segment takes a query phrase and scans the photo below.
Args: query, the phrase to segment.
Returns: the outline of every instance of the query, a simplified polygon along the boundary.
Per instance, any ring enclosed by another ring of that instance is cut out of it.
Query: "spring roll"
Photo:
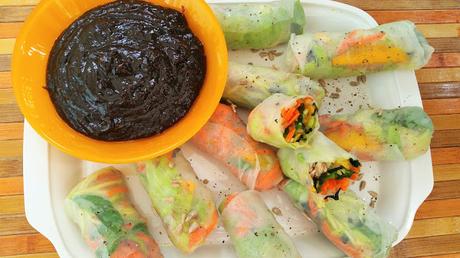
[[[321,231],[334,245],[350,257],[357,258],[383,258],[388,256],[393,243],[397,237],[397,230],[390,224],[381,218],[351,191],[341,192],[336,200],[331,198],[325,199],[316,194],[303,185],[291,180],[281,183],[281,188],[290,196],[298,208],[304,211],[309,218],[312,219]]]
[[[219,210],[224,227],[229,234],[234,247],[237,253],[239,258],[288,258],[301,257],[289,236],[278,223],[256,191],[249,191],[251,190],[231,195],[224,200],[220,206]]]
[[[391,160],[396,161],[413,159],[425,153],[429,148],[433,133],[434,128],[431,120],[421,107],[403,107],[403,108],[387,110],[379,109],[370,109],[360,110],[355,113],[321,117],[321,129],[325,135],[344,149],[353,153],[362,160],[369,161],[384,161]]]
[[[212,194],[197,178],[189,164],[178,154],[172,153],[150,160],[137,163],[136,167],[143,185],[151,199],[152,206],[160,217],[165,227],[170,240],[180,250],[185,253],[190,253],[203,244],[210,233],[216,228],[218,220],[218,214],[214,202]],[[179,169],[176,163],[178,158],[182,158],[187,166],[183,168]]]
[[[278,155],[281,165],[283,173],[291,179],[305,186],[313,185],[316,193],[324,195],[335,195],[339,190],[346,191],[351,183],[359,178],[361,164],[355,157],[338,146],[321,133],[319,131],[313,138],[311,147],[307,148],[301,148],[295,149],[285,148],[278,150]]]
[[[286,62],[290,70],[297,72],[314,79],[336,78],[360,75],[387,70],[406,69],[412,70],[421,68],[429,61],[434,50],[428,43],[422,34],[418,31],[413,23],[409,21],[400,21],[382,25],[368,30],[359,29],[347,33],[325,32],[293,36],[288,44],[286,55]]]
[[[288,73],[271,68],[251,65],[246,65],[229,62],[229,74],[223,97],[236,105],[250,109],[254,108],[264,100],[273,94],[280,93],[290,96],[308,95],[313,97],[319,105],[325,96],[325,92],[318,82],[297,74]]]
[[[163,257],[157,244],[149,233],[145,219],[138,213],[129,200],[128,190],[121,172],[112,167],[109,167],[95,172],[86,178],[76,186],[72,190],[65,199],[65,208],[66,212],[73,222],[77,224],[86,243],[94,252],[96,257],[101,258],[105,258],[109,257],[114,258],[134,257],[157,258]]]
[[[224,32],[227,44],[232,49],[259,49],[275,47],[280,44],[288,42],[291,33],[302,34],[305,24],[305,17],[304,10],[299,0],[281,0],[268,3],[261,3],[217,4],[211,6]]]
[[[196,147],[212,156],[223,164],[243,183],[251,189],[262,190],[267,190],[276,186],[283,178],[279,162],[273,149],[266,145],[254,141],[247,133],[245,125],[231,107],[220,103],[218,107],[207,124],[193,137],[191,141]]]
[[[281,94],[275,94],[265,100],[254,109],[249,116],[247,129],[251,137],[260,142],[263,142],[278,148],[296,148],[308,146],[312,136],[317,132],[319,127],[318,108],[314,99],[309,96],[299,96],[291,97]]]

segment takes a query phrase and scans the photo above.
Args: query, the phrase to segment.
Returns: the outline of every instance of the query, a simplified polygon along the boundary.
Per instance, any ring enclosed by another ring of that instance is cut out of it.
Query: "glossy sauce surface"
[[[120,141],[142,138],[158,134],[173,125],[187,113],[200,91],[205,77],[206,67],[206,60],[202,44],[192,33],[182,13],[150,4],[142,1],[125,0],[115,2],[90,10],[79,18],[67,29],[60,36],[55,43],[48,62],[47,73],[47,88],[54,105],[62,118],[74,129],[92,138],[108,141]]]

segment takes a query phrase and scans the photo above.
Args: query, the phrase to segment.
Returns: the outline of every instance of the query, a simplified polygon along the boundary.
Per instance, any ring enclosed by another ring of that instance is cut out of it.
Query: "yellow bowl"
[[[92,139],[74,130],[58,115],[44,86],[46,85],[46,72],[48,57],[56,39],[69,25],[85,12],[100,5],[112,2],[112,0],[42,0],[27,19],[16,42],[12,64],[12,71],[14,89],[17,101],[25,117],[38,134],[60,150],[81,159],[109,163],[125,163],[152,158],[166,153],[183,144],[195,134],[207,121],[215,109],[222,95],[227,75],[227,51],[224,36],[216,18],[207,4],[202,0],[147,0],[151,3],[175,9],[179,11],[183,10],[190,27],[196,36],[200,39],[204,46],[207,63],[207,68],[205,81],[200,94],[186,116],[174,125],[162,133],[151,137],[137,140],[118,142],[108,142]]]

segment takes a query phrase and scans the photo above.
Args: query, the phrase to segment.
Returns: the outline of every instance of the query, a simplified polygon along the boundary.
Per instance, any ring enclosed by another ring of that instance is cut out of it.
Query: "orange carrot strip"
[[[341,180],[340,184],[340,188],[342,191],[346,191],[347,190],[349,186],[349,182],[351,182],[347,179],[345,178]]]
[[[271,189],[274,185],[276,185],[283,180],[283,175],[279,173],[280,169],[279,165],[276,161],[276,163],[272,165],[269,169],[265,169],[263,173],[259,173],[258,177],[257,178],[257,189],[260,190],[267,190]],[[258,149],[257,152],[258,156],[264,158],[265,160],[265,156],[271,156],[272,150],[270,149]],[[265,167],[261,167],[262,170]]]
[[[117,187],[109,188],[107,191],[107,195],[110,197],[114,196],[120,193],[124,193],[128,192],[128,191],[127,187],[123,186],[119,186]]]
[[[300,115],[300,114],[297,109],[294,114],[289,120],[287,123],[287,126],[286,127],[291,125],[297,120]]]
[[[287,136],[286,137],[286,141],[289,142],[291,141],[294,135],[295,131],[295,127],[292,126],[289,128],[289,132]]]
[[[377,41],[381,39],[385,36],[385,33],[381,32],[372,35],[366,36],[359,38],[356,37],[357,31],[352,31],[354,32],[349,33],[342,43],[338,48],[337,53],[339,55],[344,53],[350,49],[356,46],[360,46],[368,44]]]
[[[191,249],[197,245],[198,245],[207,238],[208,235],[214,230],[217,225],[218,220],[218,216],[217,211],[214,211],[211,221],[208,226],[198,228],[198,229],[194,231],[190,234],[189,243],[189,248],[191,248]]]
[[[350,178],[353,180],[356,180],[358,177],[359,173],[355,173],[353,174],[352,174]],[[354,167],[350,168],[353,170]]]
[[[286,112],[284,117],[282,117],[286,120],[287,120],[293,116],[296,110],[296,108],[294,107],[291,108],[287,110],[289,111]]]
[[[226,165],[233,174],[239,177],[241,172],[237,167],[227,162],[229,157],[233,155],[242,155],[246,153],[237,154],[234,150],[238,149],[235,145],[234,141],[229,133],[230,131],[237,134],[240,137],[260,155],[266,155],[265,159],[269,159],[273,161],[272,165],[260,170],[256,181],[255,190],[267,190],[273,188],[282,180],[283,176],[276,154],[273,149],[266,145],[255,141],[251,138],[247,132],[246,126],[236,113],[234,113],[231,107],[220,103],[216,110],[209,121],[229,130],[217,130],[215,126],[213,127],[206,125],[192,138],[192,143],[208,154],[212,155],[223,164]],[[245,184],[250,180],[248,175],[240,179]],[[246,154],[252,152],[249,149]]]
[[[111,170],[106,170],[108,171],[97,176],[97,181],[99,182],[103,182],[115,180],[122,180],[122,179],[119,174],[113,173],[112,174]]]
[[[325,236],[341,250],[351,257],[359,258],[363,257],[363,255],[361,251],[355,247],[351,245],[343,243],[343,242],[340,238],[340,236],[333,232],[332,231],[326,221],[322,225],[322,231]]]

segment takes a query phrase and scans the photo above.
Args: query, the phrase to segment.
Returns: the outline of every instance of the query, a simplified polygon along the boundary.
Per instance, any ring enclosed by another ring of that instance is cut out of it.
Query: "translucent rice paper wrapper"
[[[254,141],[248,134],[244,123],[229,105],[220,104],[206,125],[192,138],[191,142],[201,150],[218,160],[224,165],[247,186],[251,189],[262,190],[267,190],[275,187],[282,181],[283,177],[275,151],[270,146]]]
[[[313,97],[319,105],[325,96],[325,92],[318,82],[297,74],[289,73],[272,68],[245,64],[240,64],[233,62],[229,62],[229,74],[223,97],[233,103],[240,107],[251,109],[255,108],[259,104],[267,98],[276,93],[281,93],[288,96],[308,95]]]
[[[291,33],[302,34],[305,23],[305,16],[303,8],[299,0],[281,0],[268,3],[246,3],[224,4],[213,4],[211,6],[224,32],[227,44],[232,49],[259,49],[273,47],[288,41]]]
[[[303,210],[318,226],[324,235],[337,247],[346,253],[349,257],[363,257],[382,258],[388,256],[393,242],[396,240],[397,232],[393,226],[376,215],[374,211],[368,208],[368,206],[351,191],[341,192],[339,196],[338,200],[330,199],[325,200],[319,195],[312,193],[311,187],[307,187],[297,183],[294,181],[290,180],[283,183],[282,188],[289,195],[299,208]]]
[[[285,148],[278,150],[278,155],[284,174],[290,178],[301,184],[308,186],[314,184],[309,173],[310,169],[318,162],[333,163],[338,160],[342,160],[355,159],[355,157],[341,148],[321,133],[319,132],[312,138],[311,148],[301,148],[295,149]]]
[[[263,201],[259,196],[257,192],[249,190],[233,195],[225,200],[219,207],[223,224],[230,236],[234,247],[237,253],[240,258],[257,258],[261,257],[270,258],[299,258],[301,257],[290,238],[276,220]]]
[[[321,117],[321,129],[324,133],[328,137],[346,150],[350,151],[363,160],[370,161],[385,161],[390,160],[394,161],[409,160],[417,157],[423,154],[429,149],[434,129],[432,122],[428,115],[419,107],[404,107],[402,108],[389,110],[377,109],[365,109],[352,113]]]
[[[148,231],[146,221],[138,212],[134,207],[129,199],[128,193],[128,189],[121,172],[111,167],[107,167],[96,172],[90,175],[77,185],[73,189],[66,198],[65,203],[66,214],[79,226],[82,235],[88,245],[94,252],[96,257],[125,257],[130,256],[154,258],[163,257],[158,246]]]
[[[295,71],[311,78],[318,79],[346,77],[387,70],[406,69],[418,69],[424,66],[429,60],[434,50],[411,21],[401,21],[381,25],[373,29],[365,30],[356,30],[348,33],[328,32],[321,32],[313,34],[293,35],[288,45],[285,60],[289,71]]]
[[[183,165],[178,167],[177,162],[183,160],[181,153],[171,153],[166,155],[150,160],[137,163],[137,170],[142,184],[149,195],[153,207],[161,219],[170,239],[178,249],[186,253],[190,253],[204,243],[207,237],[216,227],[218,220],[218,216],[212,193],[197,178],[190,165]]]
[[[275,94],[265,100],[254,109],[251,112],[248,118],[248,122],[247,129],[252,138],[260,142],[263,142],[278,148],[297,148],[310,146],[310,140],[302,142],[288,143],[284,136],[284,130],[282,123],[283,120],[281,116],[282,111],[290,107],[295,106],[297,100],[307,97],[308,96],[288,96],[281,94]],[[312,131],[306,134],[307,138],[311,138],[319,130],[319,124],[318,111],[314,116],[315,122]]]
[[[226,198],[233,193],[248,190],[248,187],[243,184],[223,165],[218,161],[201,151],[191,144],[187,143],[181,147],[182,152],[193,168],[198,178],[211,190],[218,206]],[[273,189],[269,191],[259,192],[259,195],[265,203],[277,221],[287,233],[289,236],[294,237],[312,234],[317,232],[316,226],[305,217],[302,212],[297,209],[286,194],[278,189]],[[231,243],[228,233],[224,229],[220,221],[219,225],[215,231],[208,237],[208,243],[217,244],[227,244]]]

